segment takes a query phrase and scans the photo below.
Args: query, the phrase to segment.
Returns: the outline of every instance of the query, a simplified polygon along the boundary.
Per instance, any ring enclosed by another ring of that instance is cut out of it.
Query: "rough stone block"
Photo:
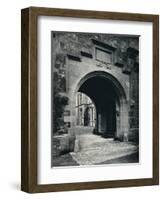
[[[63,154],[68,153],[74,151],[75,141],[75,136],[73,135],[67,134],[63,134],[65,135],[54,136],[53,139],[53,147],[52,145],[53,151],[53,157],[57,157]]]

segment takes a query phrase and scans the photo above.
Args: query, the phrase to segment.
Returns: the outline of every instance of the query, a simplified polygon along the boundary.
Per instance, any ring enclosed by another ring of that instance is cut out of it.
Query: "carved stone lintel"
[[[109,44],[102,42],[98,40],[92,39],[93,44],[100,46],[103,48],[113,51],[117,50],[116,49],[115,47],[109,45]]]

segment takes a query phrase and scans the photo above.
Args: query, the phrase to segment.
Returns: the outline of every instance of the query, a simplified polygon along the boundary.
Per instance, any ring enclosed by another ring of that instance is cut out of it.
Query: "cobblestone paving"
[[[100,163],[104,162],[108,160],[115,159],[133,154],[137,152],[138,152],[138,146],[134,144],[129,142],[125,142],[113,141],[113,139],[109,139],[103,138],[100,136],[95,135],[91,134],[85,134],[77,137],[75,151],[77,152],[72,152],[71,155],[74,160],[80,165],[91,165]]]

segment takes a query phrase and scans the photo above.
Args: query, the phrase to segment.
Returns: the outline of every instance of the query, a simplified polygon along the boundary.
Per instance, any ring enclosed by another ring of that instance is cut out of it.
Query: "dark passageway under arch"
[[[116,79],[116,83],[115,85],[114,81],[107,77],[108,75],[104,73],[105,74],[101,73],[101,74],[89,77],[81,84],[77,92],[81,92],[87,95],[93,102],[96,108],[96,123],[94,132],[98,134],[100,134],[105,137],[108,137],[115,138],[120,130],[120,112],[121,106],[122,96],[124,97],[123,91],[119,90],[122,89],[120,85]]]

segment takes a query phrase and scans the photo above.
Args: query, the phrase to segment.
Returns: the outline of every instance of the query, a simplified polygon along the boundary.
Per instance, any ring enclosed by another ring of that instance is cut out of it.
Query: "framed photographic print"
[[[22,161],[21,170],[21,187],[23,191],[31,193],[74,190],[137,186],[158,185],[159,181],[159,15],[76,10],[49,8],[29,7],[21,10],[22,28],[22,52],[21,56],[22,62],[22,104],[21,157]]]

